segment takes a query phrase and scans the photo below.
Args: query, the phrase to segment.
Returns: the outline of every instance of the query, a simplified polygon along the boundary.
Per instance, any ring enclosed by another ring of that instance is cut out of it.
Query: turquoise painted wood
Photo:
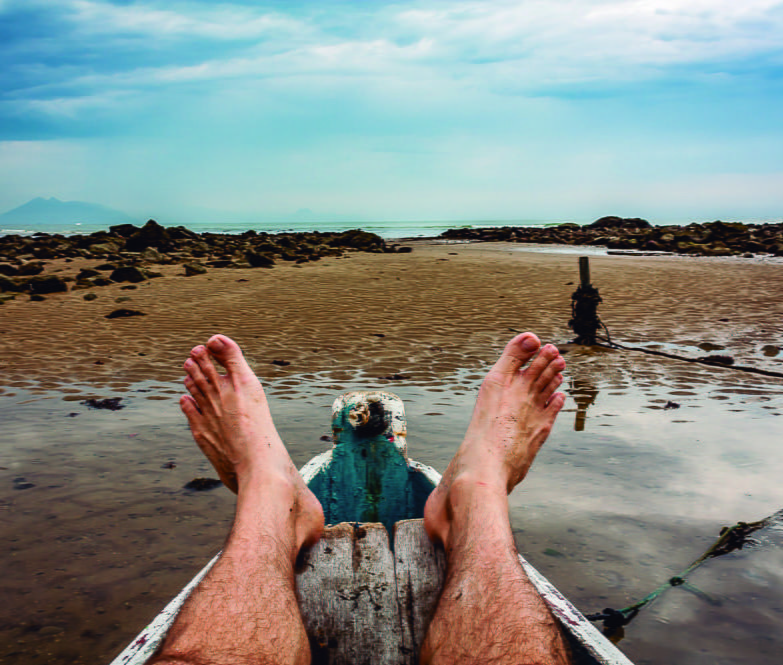
[[[392,535],[394,526],[397,521],[422,517],[427,498],[437,483],[421,472],[418,466],[411,466],[407,457],[404,405],[396,395],[383,392],[353,392],[339,397],[333,407],[332,426],[334,446],[330,455],[307,481],[310,488],[321,502],[327,525],[343,522],[381,522]]]

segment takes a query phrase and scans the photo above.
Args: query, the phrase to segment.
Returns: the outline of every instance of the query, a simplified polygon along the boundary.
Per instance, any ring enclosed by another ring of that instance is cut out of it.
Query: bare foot
[[[547,438],[558,413],[564,404],[565,395],[555,392],[563,380],[561,373],[566,363],[554,345],[542,346],[533,333],[524,333],[511,340],[481,386],[470,424],[462,444],[446,471],[439,485],[431,494],[425,507],[424,525],[431,538],[449,547],[449,533],[455,506],[465,492],[471,494],[476,490],[506,496],[525,476],[539,450]],[[537,357],[524,370],[522,366],[538,352]]]
[[[323,528],[324,519],[320,503],[305,485],[274,426],[263,388],[245,360],[239,347],[234,341],[223,335],[214,335],[206,344],[194,348],[184,366],[187,375],[184,382],[189,394],[180,398],[180,406],[187,418],[196,443],[212,464],[226,486],[241,497],[243,493],[259,486],[266,488],[281,500],[292,501],[295,508],[297,548],[316,542]],[[226,371],[225,375],[219,374],[212,361],[213,356]]]

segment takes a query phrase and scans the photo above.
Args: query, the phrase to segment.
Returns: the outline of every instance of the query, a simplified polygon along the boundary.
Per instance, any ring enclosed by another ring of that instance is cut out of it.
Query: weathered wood
[[[445,578],[446,566],[445,554],[442,548],[434,546],[427,535],[421,519],[398,521],[395,532],[395,570],[397,594],[402,623],[402,640],[411,665],[418,665],[418,657],[430,622],[434,614]]]
[[[346,523],[327,528],[320,541],[305,555],[301,571],[296,577],[297,595],[307,633],[310,638],[314,664],[335,665],[383,665],[403,662],[400,615],[397,601],[394,562],[385,528],[379,524],[350,525]]]

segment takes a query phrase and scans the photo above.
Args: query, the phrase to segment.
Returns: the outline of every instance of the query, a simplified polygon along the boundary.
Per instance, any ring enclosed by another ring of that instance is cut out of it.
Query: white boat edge
[[[635,665],[613,644],[555,587],[519,553],[520,563],[531,581],[565,630],[569,631],[601,665]],[[220,551],[137,636],[113,661],[110,665],[142,665],[154,654],[187,598],[209,571],[221,555]],[[299,470],[304,480],[308,484],[331,460],[333,451],[329,450],[314,457]],[[436,486],[440,483],[441,475],[434,468],[413,460],[408,460],[408,467],[423,475]]]

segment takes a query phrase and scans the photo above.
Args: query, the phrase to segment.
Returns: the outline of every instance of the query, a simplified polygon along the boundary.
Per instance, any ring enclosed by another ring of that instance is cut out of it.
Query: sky
[[[317,215],[382,220],[591,220],[606,214],[644,217],[656,222],[783,218],[783,2],[768,0],[541,0],[462,2],[443,0],[412,2],[293,0],[282,2],[179,0],[0,0],[0,213],[38,196],[95,202],[133,214],[175,223],[222,217],[248,220],[310,209]]]

